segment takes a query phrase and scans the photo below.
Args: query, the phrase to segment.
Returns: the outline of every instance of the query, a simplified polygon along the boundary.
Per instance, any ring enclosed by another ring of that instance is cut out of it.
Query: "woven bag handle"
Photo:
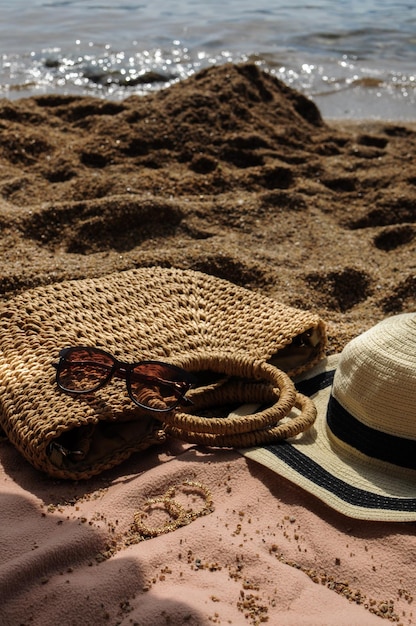
[[[315,407],[309,399],[297,394],[293,383],[286,373],[264,361],[247,357],[245,355],[220,353],[189,355],[181,360],[180,366],[194,372],[207,370],[221,373],[238,379],[231,378],[226,382],[196,389],[190,396],[194,404],[192,408],[194,410],[233,403],[240,403],[273,404],[264,410],[244,416],[233,414],[223,418],[203,417],[186,412],[173,412],[163,416],[165,431],[171,435],[190,442],[216,446],[239,446],[244,447],[291,437],[307,428],[314,422],[316,415]],[[295,406],[301,412],[295,415],[290,413]],[[282,423],[278,423],[290,414],[290,419]]]
[[[273,443],[293,437],[309,428],[314,422],[316,418],[316,409],[314,404],[311,399],[298,393],[293,407],[300,411],[299,413],[292,409],[291,413],[284,422],[275,425],[267,428],[240,433],[230,433],[226,434],[199,432],[187,430],[166,424],[165,429],[166,434],[190,443],[215,447],[228,447],[243,448]],[[238,418],[243,421],[247,416]]]

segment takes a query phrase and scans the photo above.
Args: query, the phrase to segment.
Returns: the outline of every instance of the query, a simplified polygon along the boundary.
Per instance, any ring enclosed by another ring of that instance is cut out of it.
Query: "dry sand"
[[[44,96],[16,101],[0,100],[0,154],[1,298],[40,284],[108,273],[133,267],[158,265],[197,269],[264,293],[284,303],[318,312],[327,323],[331,351],[337,351],[350,339],[387,315],[416,309],[416,123],[360,122],[326,122],[312,102],[251,64],[213,67],[162,92],[117,102],[85,97]]]

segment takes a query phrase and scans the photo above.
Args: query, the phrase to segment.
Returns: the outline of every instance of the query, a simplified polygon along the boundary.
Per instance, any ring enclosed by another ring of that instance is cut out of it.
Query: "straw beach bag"
[[[325,328],[321,319],[312,313],[295,309],[223,280],[195,271],[151,267],[116,273],[99,278],[64,282],[29,290],[2,304],[0,316],[0,424],[8,438],[29,462],[53,477],[78,479],[87,478],[119,463],[135,451],[140,451],[165,440],[167,434],[210,445],[249,445],[261,441],[248,433],[266,431],[276,439],[308,425],[315,419],[311,407],[304,407],[289,378],[306,370],[322,358],[326,342]],[[94,346],[105,350],[123,361],[159,360],[195,372],[200,383],[188,394],[193,403],[190,415],[182,409],[161,415],[141,410],[127,396],[125,381],[114,380],[96,393],[81,397],[63,393],[56,386],[54,367],[61,349],[69,346]],[[209,407],[250,401],[271,406],[250,417],[230,416],[224,420],[211,415]],[[300,414],[288,431],[275,429],[290,409],[297,406]],[[75,460],[69,452],[72,445],[80,452]],[[192,412],[202,410],[209,413],[193,416]]]

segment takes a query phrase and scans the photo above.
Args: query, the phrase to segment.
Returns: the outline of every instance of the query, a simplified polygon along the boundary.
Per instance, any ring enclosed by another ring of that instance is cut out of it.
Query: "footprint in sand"
[[[54,249],[58,246],[63,246],[67,252],[86,254],[113,249],[121,252],[132,249],[147,240],[174,235],[184,216],[179,206],[172,201],[155,199],[140,200],[136,197],[112,196],[113,197],[81,202],[64,203],[34,211],[21,225],[26,236],[36,240]]]
[[[376,248],[388,252],[395,249],[412,242],[416,237],[416,226],[412,224],[404,224],[383,228],[374,238],[374,244]]]
[[[347,267],[340,270],[313,272],[306,275],[305,280],[317,296],[316,301],[321,301],[326,307],[335,311],[345,312],[351,309],[356,305],[366,300],[372,294],[372,279],[368,273],[363,270]]]
[[[412,274],[397,284],[390,294],[384,297],[379,303],[384,313],[389,315],[398,314],[404,311],[416,311],[416,275]]]

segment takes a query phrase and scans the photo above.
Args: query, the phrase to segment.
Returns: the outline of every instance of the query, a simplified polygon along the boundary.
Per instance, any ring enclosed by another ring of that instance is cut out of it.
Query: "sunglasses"
[[[107,385],[114,376],[125,379],[129,396],[134,403],[142,408],[157,412],[169,412],[181,404],[193,404],[185,395],[196,383],[196,379],[188,372],[173,365],[157,361],[144,361],[133,363],[128,363],[117,360],[114,356],[99,348],[79,346],[65,348],[59,352],[59,363],[53,364],[56,369],[56,382],[60,390],[72,394],[90,394]]]

